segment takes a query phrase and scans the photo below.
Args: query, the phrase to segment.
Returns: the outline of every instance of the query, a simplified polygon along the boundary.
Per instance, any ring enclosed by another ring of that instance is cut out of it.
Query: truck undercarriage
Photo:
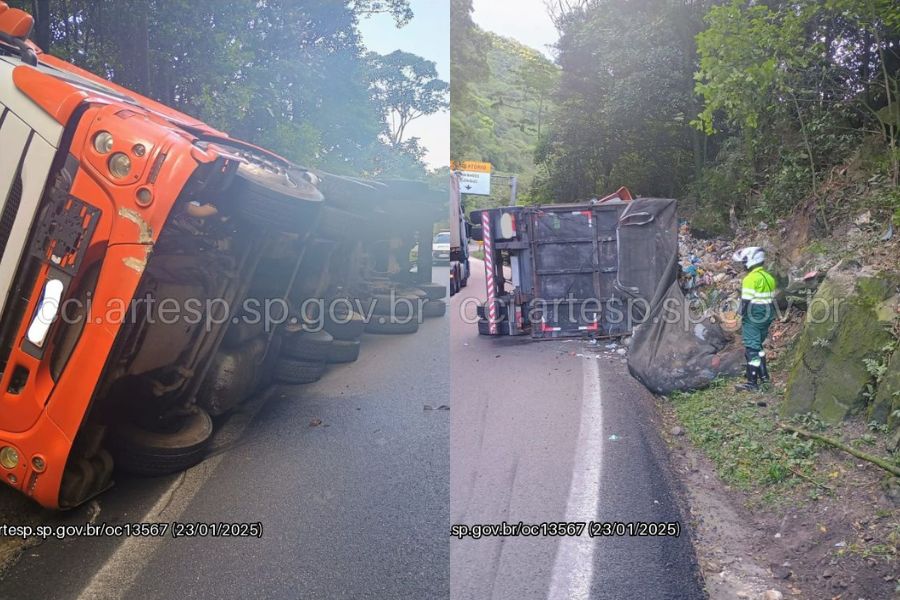
[[[422,182],[361,180],[303,169],[261,148],[231,138],[191,118],[41,52],[26,40],[30,17],[0,2],[0,12],[15,13],[16,30],[0,39],[0,251],[0,452],[0,478],[49,508],[70,508],[110,487],[115,469],[151,476],[178,471],[202,461],[219,419],[274,379],[289,384],[314,382],[324,374],[327,364],[356,360],[362,333],[413,333],[422,316],[443,316],[445,288],[430,281],[432,224],[442,218],[443,195]],[[313,315],[307,305],[344,301],[337,314]],[[399,299],[413,306],[402,321],[395,318],[394,302]],[[421,252],[413,265],[408,254],[417,242]]]

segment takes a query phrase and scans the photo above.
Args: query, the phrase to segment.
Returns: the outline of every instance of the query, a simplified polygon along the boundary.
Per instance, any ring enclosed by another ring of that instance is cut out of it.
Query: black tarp
[[[704,387],[719,375],[737,375],[744,369],[743,351],[718,324],[713,316],[696,316],[690,310],[677,280],[679,266],[678,252],[676,202],[672,200],[652,199],[637,199],[630,204],[620,218],[618,230],[619,250],[619,272],[618,291],[629,301],[633,324],[633,333],[628,358],[628,367],[631,374],[653,392],[662,394]]]

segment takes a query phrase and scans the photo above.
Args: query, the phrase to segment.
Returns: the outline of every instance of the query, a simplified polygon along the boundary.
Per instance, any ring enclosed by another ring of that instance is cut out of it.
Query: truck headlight
[[[26,337],[28,341],[38,347],[42,347],[50,327],[57,315],[59,311],[64,285],[62,281],[58,279],[49,279],[45,285],[41,299],[35,315],[27,331]]]
[[[18,465],[19,459],[19,454],[15,448],[8,446],[4,446],[0,451],[0,465],[8,469],[13,469]]]
[[[94,136],[93,143],[94,149],[101,154],[108,154],[112,149],[114,140],[112,135],[109,132],[101,131]]]
[[[118,151],[112,155],[109,160],[108,163],[109,170],[113,177],[122,179],[127,176],[131,169],[131,161],[127,155]]]

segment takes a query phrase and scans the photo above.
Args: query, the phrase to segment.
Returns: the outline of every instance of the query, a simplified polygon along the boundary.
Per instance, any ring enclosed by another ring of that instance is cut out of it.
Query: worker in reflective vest
[[[776,288],[775,278],[763,268],[765,253],[761,247],[746,247],[734,253],[733,260],[741,263],[748,272],[742,281],[741,304],[742,328],[742,336],[747,364],[746,369],[746,383],[740,385],[737,389],[748,390],[757,390],[760,382],[768,381],[768,375],[765,352],[762,347],[775,314],[774,304]]]

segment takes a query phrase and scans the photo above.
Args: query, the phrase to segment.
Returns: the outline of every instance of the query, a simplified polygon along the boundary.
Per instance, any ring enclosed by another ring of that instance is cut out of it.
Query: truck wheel
[[[314,224],[314,220],[323,198],[321,192],[307,179],[302,171],[278,166],[267,168],[255,163],[242,163],[238,169],[229,190],[232,195],[238,213],[243,220],[275,231],[292,232],[305,232]]]
[[[371,303],[366,310],[371,310],[373,315],[385,315],[392,316],[398,319],[404,320],[411,316],[414,321],[419,313],[419,302],[422,298],[416,295],[396,293],[386,294],[376,293],[371,296]]]
[[[318,361],[323,360],[328,354],[330,347],[333,343],[334,339],[327,331],[307,332],[304,331],[286,335],[283,340],[282,345],[282,354],[297,359],[313,361]]]
[[[300,384],[311,383],[319,380],[324,374],[327,368],[324,360],[314,361],[298,360],[286,357],[280,357],[276,365],[275,372],[275,379],[280,382],[290,384]]]
[[[479,319],[478,324],[478,331],[480,335],[492,335],[489,331],[489,325],[488,321],[483,319]],[[509,335],[509,322],[504,321],[497,323],[497,335]]]
[[[367,333],[382,334],[408,334],[418,332],[418,321],[414,318],[407,321],[405,319],[401,320],[391,320],[390,317],[384,316],[373,315],[372,319],[366,324],[365,330]]]
[[[356,340],[350,341],[340,341],[336,340],[332,344],[329,350],[327,362],[332,363],[349,363],[357,360],[360,352],[360,341]]]
[[[353,341],[358,339],[363,333],[365,329],[365,322],[363,316],[355,312],[347,314],[338,314],[336,319],[332,319],[330,315],[326,315],[325,326],[325,330],[337,341]]]
[[[426,292],[428,300],[439,300],[445,298],[447,295],[447,286],[437,283],[431,282],[429,283],[416,284],[416,287]]]
[[[163,430],[151,430],[138,425],[125,417],[110,428],[110,444],[116,466],[124,471],[140,475],[157,476],[178,472],[188,468],[200,462],[204,457],[213,433],[213,425],[210,414],[196,406],[195,412],[185,416]]]
[[[508,318],[508,307],[502,304],[498,306],[498,311],[497,315],[498,319],[505,320]],[[479,319],[486,320],[487,316],[486,310],[484,304],[480,304],[476,306],[476,313]]]
[[[422,309],[422,315],[427,318],[437,317],[441,317],[446,314],[447,304],[442,300],[429,300],[424,305]]]

